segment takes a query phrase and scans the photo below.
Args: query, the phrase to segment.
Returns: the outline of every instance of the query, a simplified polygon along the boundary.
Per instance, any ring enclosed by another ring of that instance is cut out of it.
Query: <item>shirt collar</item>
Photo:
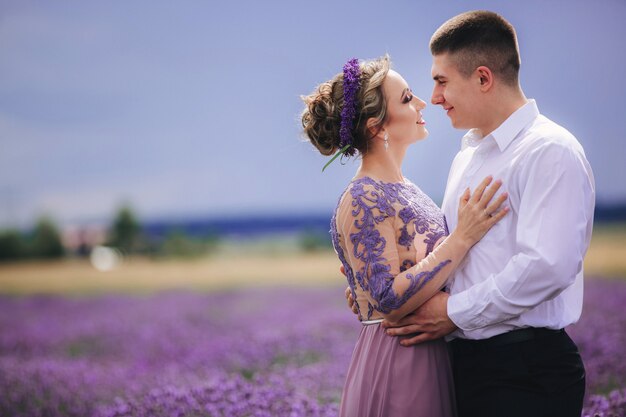
[[[463,136],[462,143],[462,151],[468,147],[477,147],[481,142],[483,138],[478,129],[471,129]]]
[[[492,136],[502,153],[520,132],[525,127],[539,115],[539,111],[534,99],[529,99],[526,103],[512,114],[496,129],[489,135],[483,138],[477,129],[471,129],[463,138],[462,150],[472,145],[474,147],[481,143],[485,139]]]

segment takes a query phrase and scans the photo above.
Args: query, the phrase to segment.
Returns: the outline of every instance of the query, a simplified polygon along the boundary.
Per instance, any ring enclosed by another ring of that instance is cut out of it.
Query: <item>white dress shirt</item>
[[[559,329],[577,321],[582,311],[583,285],[582,265],[591,237],[595,199],[595,188],[593,174],[580,144],[570,132],[540,114],[534,100],[529,100],[488,136],[482,138],[477,131],[471,130],[464,136],[462,148],[452,163],[442,207],[451,232],[457,226],[459,198],[467,187],[473,191],[486,176],[490,175],[504,182],[498,193],[506,191],[510,195],[504,204],[510,207],[509,213],[484,236],[470,251],[464,262],[453,275],[448,304],[448,316],[460,328],[448,338],[484,339],[522,327],[543,327]]]

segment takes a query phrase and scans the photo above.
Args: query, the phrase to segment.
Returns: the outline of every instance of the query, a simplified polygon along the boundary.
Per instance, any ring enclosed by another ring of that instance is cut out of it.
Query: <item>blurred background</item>
[[[504,1],[348,0],[184,1],[0,0],[0,415],[128,417],[151,416],[336,416],[351,352],[361,326],[344,304],[345,281],[330,243],[329,222],[339,196],[357,168],[359,160],[333,164],[322,174],[325,160],[300,134],[301,97],[338,72],[349,58],[369,59],[388,53],[417,96],[429,102],[433,83],[428,42],[432,33],[448,18],[470,9],[489,9],[500,13],[517,28],[522,58],[521,79],[527,97],[536,99],[541,112],[577,135],[593,168],[597,187],[596,224],[586,261],[585,307],[580,322],[568,329],[583,354],[588,378],[584,417],[626,414],[626,320],[621,313],[626,299],[626,111],[624,71],[626,67],[626,2],[622,0],[548,0]],[[423,113],[431,136],[409,150],[403,173],[441,204],[449,167],[464,132],[453,129],[442,109],[429,105]]]
[[[303,107],[299,97],[336,74],[350,57],[373,58],[387,53],[418,96],[429,102],[432,85],[428,41],[434,30],[451,16],[470,9],[489,9],[500,13],[517,28],[522,58],[521,81],[527,96],[536,99],[541,112],[575,134],[584,147],[595,174],[597,189],[596,231],[586,266],[591,275],[626,276],[626,168],[625,81],[626,4],[623,0],[502,2],[498,1],[437,2],[433,1],[325,1],[193,1],[173,2],[140,0],[128,2],[0,0],[0,287],[0,291],[12,293],[123,290],[178,287],[211,288],[247,285],[331,283],[344,285],[328,237],[329,222],[338,197],[358,166],[358,161],[335,163],[321,174],[326,159],[301,138],[299,115]],[[423,112],[431,136],[409,151],[404,173],[440,204],[449,167],[464,132],[452,129],[442,109],[430,106]]]

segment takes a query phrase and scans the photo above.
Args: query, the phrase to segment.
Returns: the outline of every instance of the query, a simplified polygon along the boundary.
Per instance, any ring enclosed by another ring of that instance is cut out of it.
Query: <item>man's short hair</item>
[[[498,77],[508,85],[517,85],[520,65],[520,58],[518,44],[515,30],[511,24],[498,14],[488,11],[470,11],[456,16],[445,22],[433,35],[430,42],[430,50],[433,55],[449,54],[460,73],[466,77],[470,76],[477,67],[486,66]]]

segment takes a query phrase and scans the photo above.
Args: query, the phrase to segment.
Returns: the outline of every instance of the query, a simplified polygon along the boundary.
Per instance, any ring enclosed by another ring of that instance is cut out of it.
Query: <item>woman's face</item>
[[[383,83],[383,90],[387,103],[387,119],[383,127],[388,134],[390,146],[397,144],[410,144],[425,138],[428,134],[421,112],[425,108],[426,104],[424,101],[413,95],[407,83],[400,74],[390,69]]]

